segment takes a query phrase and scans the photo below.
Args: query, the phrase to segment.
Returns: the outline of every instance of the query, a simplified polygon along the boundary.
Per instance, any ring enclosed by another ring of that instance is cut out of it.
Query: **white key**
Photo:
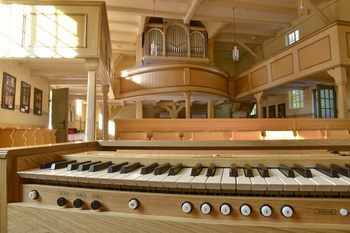
[[[135,180],[138,186],[149,187],[150,185],[149,180],[155,176],[154,173],[151,172],[151,173],[145,175],[141,175],[140,177]]]
[[[177,183],[176,183],[179,178],[186,172],[189,170],[184,168],[175,175],[168,176],[164,179],[162,181],[164,187],[169,188],[177,188]],[[190,169],[191,170],[190,168],[189,171]]]
[[[34,168],[34,169],[30,169],[22,171],[18,171],[17,173],[21,178],[25,178],[36,179],[36,176],[34,174],[39,171],[44,169]],[[48,170],[47,168],[46,170]]]
[[[122,179],[125,185],[132,186],[137,186],[136,179],[142,176],[141,171],[142,168],[138,169],[137,169],[133,171],[130,175],[125,177]]]
[[[112,184],[112,183],[111,179],[116,176],[120,174],[120,171],[116,171],[118,172],[108,173],[107,173],[99,177],[99,179],[98,179],[101,184]]]
[[[300,184],[299,189],[299,191],[315,191],[316,189],[317,184],[308,178],[303,177],[303,176],[298,173],[294,171],[295,176],[294,180],[295,180]]]
[[[206,189],[206,182],[208,178],[206,175],[208,169],[207,168],[203,168],[199,174],[198,175],[198,176],[193,177],[193,179],[191,181],[191,187],[194,189]]]
[[[127,173],[121,173],[116,176],[111,177],[110,179],[112,183],[112,184],[117,185],[124,185],[123,179],[135,173],[138,174],[141,172],[141,168],[139,168],[131,172]]]
[[[49,170],[44,169],[40,172],[37,172],[36,175],[37,179],[46,180],[58,180],[55,177],[56,174],[59,174],[66,171],[66,168],[60,168],[62,169],[57,169],[53,170],[49,169]]]
[[[223,170],[222,168],[217,168],[215,172],[214,176],[209,176],[207,180],[206,185],[207,189],[216,190],[220,190],[221,188],[221,182],[222,178]]]
[[[252,173],[255,176],[250,178],[252,185],[252,190],[261,191],[267,190],[267,184],[264,178],[260,176],[259,171],[258,173],[257,169],[252,169]]]
[[[269,169],[269,173],[270,177],[265,177],[265,180],[268,186],[267,185],[267,190],[274,191],[283,191],[284,189],[284,184],[279,177],[271,170],[273,169]]]
[[[345,182],[348,183],[349,186],[350,186],[350,178],[345,176],[341,174],[339,174],[339,179],[340,179]],[[349,187],[349,191],[350,191],[350,187]]]
[[[63,181],[65,182],[69,180],[67,180],[67,176],[69,176],[69,175],[77,173],[77,170],[69,171],[66,170],[65,172],[62,172],[58,174],[56,174],[56,179],[59,181]]]
[[[226,190],[235,190],[236,188],[236,177],[231,177],[229,176],[230,170],[229,168],[224,168],[223,171],[221,182],[221,189]]]
[[[92,172],[92,174],[87,176],[88,182],[91,183],[99,184],[100,182],[99,180],[101,176],[106,175],[104,174],[108,174],[107,173],[108,168],[95,172]]]
[[[349,184],[338,178],[336,178],[330,177],[320,172],[315,169],[311,169],[312,171],[313,172],[329,182],[333,185],[332,191],[337,192],[345,192],[349,190]]]
[[[286,177],[279,169],[269,169],[270,176],[272,174],[273,174],[279,178],[283,184],[283,191],[298,191],[299,189],[300,183],[299,183],[293,178]]]
[[[192,168],[184,168],[185,172],[183,174],[176,182],[178,188],[186,188],[190,189],[191,187],[191,182],[194,177],[195,176],[191,176],[191,172]]]
[[[332,191],[333,187],[333,184],[324,179],[317,173],[315,169],[310,169],[310,170],[312,174],[313,178],[308,178],[317,184],[316,189],[316,191]]]
[[[237,190],[250,190],[252,189],[252,185],[251,181],[249,177],[245,177],[245,175],[243,169],[239,168],[238,170],[237,168],[238,177],[236,177],[236,184]]]
[[[79,181],[78,177],[82,178],[87,175],[88,175],[89,171],[88,173],[88,170],[84,171],[79,171],[78,173],[77,169],[73,174],[73,172],[69,174],[66,174],[65,176],[68,182],[79,182]]]
[[[163,180],[167,178],[168,176],[168,171],[170,170],[168,170],[163,173],[159,175],[155,175],[154,177],[149,180],[149,183],[151,187],[163,187]]]

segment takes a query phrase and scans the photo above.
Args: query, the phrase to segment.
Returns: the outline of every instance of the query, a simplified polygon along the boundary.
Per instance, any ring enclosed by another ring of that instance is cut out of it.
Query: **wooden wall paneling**
[[[50,130],[48,129],[42,129],[43,132],[44,144],[49,144],[51,143],[50,134]]]
[[[57,129],[51,129],[49,132],[50,141],[51,145],[52,143],[56,143],[56,137],[55,132],[56,134]]]
[[[251,73],[251,80],[252,88],[255,88],[262,85],[267,83],[268,81],[267,68],[268,67],[264,66],[256,70]]]
[[[321,64],[332,59],[331,49],[330,42],[330,38],[331,37],[327,36],[298,50],[299,64],[299,69],[302,70]]]
[[[247,75],[243,76],[244,77],[238,79],[237,81],[236,79],[235,88],[236,94],[239,94],[249,90],[249,80],[248,75]]]
[[[271,63],[271,66],[272,80],[277,80],[277,79],[285,77],[285,76],[293,74],[294,72],[293,55],[291,54],[289,54]]]

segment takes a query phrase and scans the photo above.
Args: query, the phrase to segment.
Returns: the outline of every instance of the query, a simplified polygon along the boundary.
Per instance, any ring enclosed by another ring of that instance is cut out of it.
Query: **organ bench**
[[[210,232],[247,232],[253,229],[257,232],[348,232],[350,228],[350,141],[346,139],[331,139],[327,140],[219,141],[101,141],[59,144],[47,146],[23,147],[0,150],[1,188],[1,232]]]

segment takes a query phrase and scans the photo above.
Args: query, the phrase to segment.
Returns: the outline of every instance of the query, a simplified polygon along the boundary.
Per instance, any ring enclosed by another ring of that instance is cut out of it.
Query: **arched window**
[[[191,35],[190,39],[191,45],[191,57],[204,57],[205,52],[205,48],[204,37],[202,33],[195,31],[197,32],[192,32]]]
[[[166,46],[167,55],[174,56],[187,56],[188,54],[188,35],[186,31],[182,26],[175,24],[170,26],[169,27],[166,32]]]
[[[161,30],[156,28],[152,28],[148,33],[148,50],[149,48],[148,54],[152,56],[155,56],[162,55],[163,51],[163,35]]]

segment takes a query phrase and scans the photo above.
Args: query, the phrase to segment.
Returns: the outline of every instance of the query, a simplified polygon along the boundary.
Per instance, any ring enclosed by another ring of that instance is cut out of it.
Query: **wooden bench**
[[[322,139],[324,138],[323,134],[324,135],[321,130],[300,130],[296,131],[296,139]]]
[[[232,134],[232,138],[231,136],[230,140],[263,140],[262,132],[260,131],[233,131]]]
[[[190,140],[196,140],[194,141],[203,140],[226,140],[224,134],[224,132],[193,132],[192,137]]]
[[[153,132],[153,134],[151,140],[181,140],[181,138],[179,132]]]
[[[266,130],[264,139],[267,140],[282,140],[286,139],[290,140],[291,139],[295,139],[294,132],[295,131],[289,130],[285,131],[281,130]]]
[[[119,136],[118,140],[149,140],[147,134],[147,132],[121,132]]]
[[[349,130],[345,129],[343,130],[326,130],[325,139],[349,139],[350,137]]]

